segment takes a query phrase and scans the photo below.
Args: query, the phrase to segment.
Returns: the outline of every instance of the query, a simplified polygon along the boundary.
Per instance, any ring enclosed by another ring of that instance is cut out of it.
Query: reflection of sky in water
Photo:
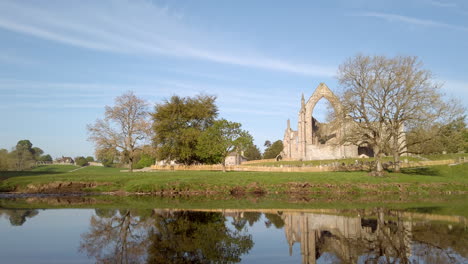
[[[90,221],[92,216],[96,215],[94,209],[65,209],[37,210],[38,214],[27,218],[22,226],[12,226],[7,214],[8,210],[3,209],[0,213],[0,263],[95,263],[95,258],[88,258],[85,252],[78,252],[84,234],[90,231]],[[334,241],[344,229],[348,233],[354,243],[359,241],[354,239],[362,235],[374,235],[375,230],[368,225],[378,220],[369,220],[363,221],[359,218],[317,214],[292,214],[284,213],[283,219],[289,218],[290,232],[297,232],[291,237],[296,239],[292,248],[292,256],[289,255],[289,246],[285,228],[277,228],[263,213],[256,222],[248,222],[246,214],[232,213],[226,217],[225,224],[230,230],[235,230],[234,221],[244,222],[242,233],[251,235],[254,245],[247,255],[241,256],[243,263],[301,263],[303,258],[298,237],[303,235],[302,227],[304,223],[311,228],[309,233],[321,232],[322,246],[331,246],[325,242]],[[426,244],[413,241],[410,245],[410,255],[409,260],[413,263],[437,263],[446,262],[448,253],[455,263],[467,263],[465,259],[452,250],[442,250]],[[417,225],[411,226],[406,222],[401,227],[410,228],[403,232],[411,234],[406,238],[410,238],[418,232],[419,236],[433,232],[423,225],[418,230]],[[340,263],[339,257],[325,249],[315,263]],[[386,221],[381,230],[395,230],[396,225],[394,221]],[[365,263],[366,258],[375,253],[367,253],[358,257],[357,263]],[[466,232],[461,231],[459,239],[466,242]],[[380,256],[380,263],[386,263],[384,258]],[[354,231],[346,228],[349,227],[357,227]],[[251,213],[251,218],[255,218],[255,213]],[[326,225],[332,229],[326,230]],[[289,222],[285,222],[286,228]]]
[[[246,225],[248,229],[248,233],[251,234],[254,242],[254,246],[250,251],[248,255],[242,257],[242,261],[246,263],[301,263],[300,245],[296,243],[293,248],[293,256],[289,256],[289,247],[283,229],[278,229],[272,225],[268,229],[265,224],[267,220],[263,214],[259,221],[255,222],[252,226]],[[229,217],[227,223],[231,223],[233,219]],[[232,228],[231,224],[228,228]]]
[[[0,249],[1,263],[94,263],[94,261],[87,258],[85,254],[78,253],[78,249],[80,241],[80,235],[88,230],[90,217],[94,214],[94,210],[66,209],[58,210],[39,210],[39,214],[32,218],[28,218],[22,226],[11,226],[9,220],[4,216],[0,218]]]

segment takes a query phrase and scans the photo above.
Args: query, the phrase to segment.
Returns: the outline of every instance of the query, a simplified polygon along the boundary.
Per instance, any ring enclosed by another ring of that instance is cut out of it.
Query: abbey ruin
[[[335,159],[358,157],[360,155],[373,156],[372,150],[365,143],[360,146],[344,142],[345,134],[353,126],[352,121],[343,119],[333,123],[321,123],[312,115],[317,102],[323,98],[329,101],[336,113],[340,113],[342,107],[338,98],[324,83],[320,83],[314,92],[306,102],[303,95],[301,101],[301,107],[298,116],[298,130],[293,130],[290,125],[290,121],[288,120],[283,142],[284,148],[281,157],[285,159],[294,160],[312,160]]]

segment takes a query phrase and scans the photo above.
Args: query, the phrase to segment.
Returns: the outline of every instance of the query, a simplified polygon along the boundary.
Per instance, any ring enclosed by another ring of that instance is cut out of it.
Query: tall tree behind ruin
[[[97,119],[95,123],[87,126],[88,131],[90,135],[89,140],[94,142],[97,150],[104,149],[115,149],[122,153],[129,162],[130,167],[130,171],[133,171],[135,152],[138,148],[142,146],[149,137],[151,125],[149,121],[148,104],[142,99],[135,96],[133,92],[128,92],[116,98],[114,107],[108,106],[105,107],[105,115],[104,119]]]
[[[441,122],[442,118],[451,119],[463,112],[457,103],[448,103],[443,100],[443,95],[440,91],[441,85],[434,82],[432,73],[428,70],[422,68],[422,63],[415,57],[404,57],[400,56],[392,58],[381,56],[370,56],[358,55],[349,59],[339,67],[338,80],[343,89],[342,98],[344,115],[356,122],[349,134],[355,143],[367,142],[373,147],[376,160],[376,168],[377,174],[381,174],[382,170],[381,157],[386,147],[391,151],[396,165],[395,170],[399,172],[399,156],[406,151],[408,145],[404,139],[405,128],[423,127],[434,122]]]
[[[197,152],[196,148],[198,143],[198,139],[202,132],[212,125],[218,113],[218,109],[215,103],[216,97],[204,95],[199,95],[195,97],[185,97],[173,96],[168,100],[161,104],[156,104],[155,111],[152,115],[153,121],[153,127],[152,129],[154,133],[153,142],[157,149],[157,155],[159,160],[173,160],[188,165],[202,161]]]

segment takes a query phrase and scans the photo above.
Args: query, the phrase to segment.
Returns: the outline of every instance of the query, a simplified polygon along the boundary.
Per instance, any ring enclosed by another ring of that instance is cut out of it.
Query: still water
[[[227,210],[193,211],[157,209],[8,209],[0,208],[0,263],[284,263],[468,263],[468,223],[466,217],[381,208],[357,209],[263,210]]]

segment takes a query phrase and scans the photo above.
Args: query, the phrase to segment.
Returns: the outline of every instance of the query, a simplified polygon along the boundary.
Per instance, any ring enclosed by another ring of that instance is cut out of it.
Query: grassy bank
[[[264,166],[273,167],[288,166],[292,167],[303,166],[310,166],[329,165],[338,164],[353,165],[357,163],[369,163],[374,161],[374,158],[368,158],[364,159],[358,158],[349,158],[347,159],[336,159],[322,160],[300,161],[272,161],[253,163],[244,165],[249,166]],[[439,154],[416,156],[402,156],[401,161],[407,160],[410,162],[426,161],[447,160],[451,159],[456,160],[460,158],[468,158],[468,153],[462,153],[458,154]],[[383,157],[382,160],[384,162],[393,162],[393,157]]]
[[[409,168],[400,173],[389,173],[386,177],[380,178],[371,177],[365,172],[339,172],[305,173],[248,172],[182,171],[170,171],[148,172],[125,173],[116,168],[94,167],[88,167],[72,172],[64,172],[67,168],[60,166],[42,166],[28,172],[0,172],[0,192],[40,193],[101,192],[117,192],[167,194],[225,194],[242,195],[246,193],[266,194],[285,193],[299,194],[303,193],[320,195],[331,194],[355,195],[385,193],[390,194],[401,193],[416,194],[447,193],[451,192],[464,193],[468,192],[468,164],[452,166],[438,166],[422,168]]]

